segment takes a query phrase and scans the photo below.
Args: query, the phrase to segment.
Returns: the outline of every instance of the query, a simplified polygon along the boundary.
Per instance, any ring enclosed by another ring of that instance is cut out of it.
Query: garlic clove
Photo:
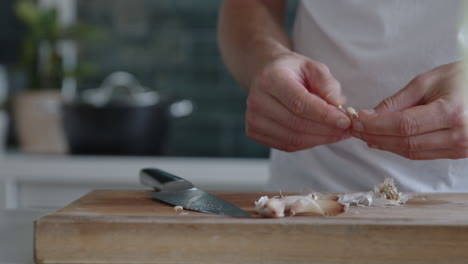
[[[306,195],[298,195],[278,197],[274,197],[270,199],[266,196],[262,196],[259,200],[255,202],[255,211],[264,217],[283,217],[286,211],[292,216],[297,215],[336,215],[345,211],[346,210],[346,206],[338,202],[339,197],[334,195],[326,195],[318,193],[313,193]]]
[[[339,200],[339,196],[335,195],[324,194],[318,193],[313,194],[315,195],[315,199],[318,200],[328,200],[337,201]]]
[[[291,209],[292,205],[296,203],[298,201],[305,198],[309,198],[315,200],[315,198],[313,194],[310,194],[306,195],[299,195],[287,196],[283,197],[286,203],[286,211],[288,211]]]
[[[359,117],[357,111],[352,107],[347,107],[346,110],[347,113],[350,117],[355,119]]]
[[[309,198],[303,197],[305,198],[300,199],[293,203],[290,207],[290,214],[293,216],[303,214],[313,214],[324,215],[324,213],[317,201]]]
[[[259,199],[259,200],[260,201],[256,202],[256,207],[255,209],[257,213],[264,217],[270,217],[274,218],[279,217],[284,217],[285,207],[286,209],[286,203],[285,199],[281,198],[274,198],[268,199],[268,197],[264,196]]]
[[[336,201],[330,200],[317,200],[316,202],[321,208],[324,213],[324,215],[329,216],[333,216],[337,215],[346,211],[346,206]]]
[[[342,204],[336,201],[330,200],[313,200],[305,198],[297,201],[291,208],[291,215],[309,215],[313,214],[331,216],[337,215],[345,211],[346,207]]]

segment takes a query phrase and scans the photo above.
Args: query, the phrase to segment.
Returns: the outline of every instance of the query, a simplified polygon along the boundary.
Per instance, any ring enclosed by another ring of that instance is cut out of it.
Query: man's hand
[[[280,56],[269,63],[255,76],[249,88],[249,95],[247,101],[246,124],[246,133],[252,139],[274,148],[289,152],[307,149],[319,145],[340,141],[349,137],[346,131],[351,126],[351,121],[346,114],[339,110],[336,106],[344,104],[345,99],[341,94],[340,84],[331,74],[327,66],[292,52]]]
[[[336,106],[344,103],[344,99],[341,95],[340,85],[326,66],[291,51],[292,47],[289,37],[284,27],[286,0],[225,0],[221,9],[218,28],[220,48],[225,62],[228,68],[235,77],[249,92],[246,115],[246,132],[249,137],[259,142],[274,148],[290,152],[301,150],[324,144],[335,142],[350,137],[345,131],[351,126],[351,121],[346,114],[340,111]]]
[[[364,141],[371,147],[392,152],[410,159],[419,160],[440,159],[444,158],[455,159],[468,157],[468,109],[463,99],[463,87],[459,81],[462,71],[460,62],[441,66],[419,76],[412,80],[408,85],[395,95],[386,99],[373,110],[364,110],[359,113],[359,119],[353,123],[352,135]]]

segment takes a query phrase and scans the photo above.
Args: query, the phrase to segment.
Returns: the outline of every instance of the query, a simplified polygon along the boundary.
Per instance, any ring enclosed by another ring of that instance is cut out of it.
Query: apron
[[[315,0],[299,1],[293,35],[294,51],[327,65],[334,76],[341,83],[344,95],[348,98],[347,105],[359,109],[368,109],[374,107],[384,99],[396,93],[415,77],[438,66],[459,60],[458,47],[460,29],[458,12],[461,8],[461,2],[456,0],[335,0],[331,1]],[[352,138],[341,142],[292,153],[275,150],[271,150],[270,181],[267,189],[273,191],[300,191],[306,188],[318,191],[367,191],[387,177],[392,177],[401,191],[426,192],[468,192],[468,159],[451,160],[443,159],[424,161],[413,161],[389,152],[368,148],[365,142]]]

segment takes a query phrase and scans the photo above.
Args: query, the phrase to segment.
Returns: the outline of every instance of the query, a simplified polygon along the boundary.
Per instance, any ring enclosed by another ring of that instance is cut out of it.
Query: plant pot
[[[62,127],[61,117],[57,110],[62,100],[60,92],[51,90],[46,91],[24,92],[16,96],[13,101],[14,121],[18,140],[21,151],[29,153],[46,154],[66,154],[68,149]]]

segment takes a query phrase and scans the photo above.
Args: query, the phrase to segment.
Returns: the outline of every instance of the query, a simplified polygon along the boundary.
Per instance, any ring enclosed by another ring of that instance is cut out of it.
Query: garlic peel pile
[[[390,178],[386,178],[383,183],[375,186],[373,191],[339,195],[339,202],[346,205],[369,206],[385,207],[386,206],[396,206],[407,203],[406,202],[413,197],[408,194],[404,194],[398,191],[395,185],[394,180]]]

